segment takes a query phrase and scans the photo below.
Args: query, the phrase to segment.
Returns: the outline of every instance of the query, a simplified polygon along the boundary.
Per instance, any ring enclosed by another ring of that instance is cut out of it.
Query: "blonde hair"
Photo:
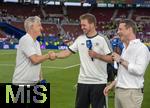
[[[80,19],[80,21],[85,19],[88,20],[89,23],[91,24],[92,23],[96,26],[97,21],[95,16],[94,15],[89,13],[84,13],[86,14],[81,15],[79,19]]]
[[[27,32],[32,28],[30,27],[34,24],[32,23],[41,23],[41,21],[40,17],[36,16],[31,16],[33,17],[28,17],[24,22],[24,27],[26,32]]]

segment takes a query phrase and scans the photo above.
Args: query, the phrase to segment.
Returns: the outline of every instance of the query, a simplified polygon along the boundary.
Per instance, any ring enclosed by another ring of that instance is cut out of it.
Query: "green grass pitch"
[[[76,92],[76,88],[73,86],[76,84],[78,76],[79,68],[80,60],[79,62],[78,54],[75,54],[70,57],[61,60],[61,59],[54,61],[47,61],[43,63],[42,64],[42,68],[44,79],[46,79],[51,85],[51,99],[50,104],[51,108],[74,108],[75,98]],[[16,54],[16,50],[0,50],[0,83],[6,83],[11,82],[15,64]],[[145,80],[144,97],[142,108],[149,108],[150,104],[149,99],[150,101],[150,65],[149,65],[146,72],[145,76]],[[114,96],[113,91],[109,96],[109,108],[114,108]],[[45,50],[44,49],[43,54],[47,52],[49,50]]]

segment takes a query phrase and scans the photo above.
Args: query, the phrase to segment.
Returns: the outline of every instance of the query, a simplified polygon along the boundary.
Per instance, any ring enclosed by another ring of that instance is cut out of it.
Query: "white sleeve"
[[[78,50],[78,37],[73,44],[68,47],[68,48],[72,53],[76,53]]]
[[[31,40],[27,39],[25,39],[20,42],[21,46],[20,46],[22,51],[23,51],[26,56],[29,57],[35,54],[37,54],[36,51],[35,46],[34,48],[34,44]]]
[[[137,55],[135,63],[129,63],[128,67],[128,71],[132,74],[139,75],[143,75],[144,74],[147,67],[149,63],[149,59],[148,58],[149,54],[149,50],[148,52],[147,50],[143,48],[144,49],[141,49],[138,55]]]
[[[111,53],[111,49],[109,47],[109,43],[107,43],[107,42],[103,37],[103,50],[105,55],[110,54]]]

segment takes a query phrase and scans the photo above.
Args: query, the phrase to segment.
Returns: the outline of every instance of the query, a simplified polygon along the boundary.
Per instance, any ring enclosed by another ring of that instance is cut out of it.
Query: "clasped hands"
[[[121,58],[122,57],[118,54],[114,52],[113,51],[112,55],[111,55],[113,60],[119,63]],[[56,53],[53,51],[49,51],[48,54],[50,60],[55,60],[57,57],[57,53]],[[90,57],[95,58],[97,58],[99,54],[91,50],[88,51],[90,52],[88,52]]]
[[[57,54],[53,51],[49,51],[48,54],[50,60],[55,60],[57,58]]]

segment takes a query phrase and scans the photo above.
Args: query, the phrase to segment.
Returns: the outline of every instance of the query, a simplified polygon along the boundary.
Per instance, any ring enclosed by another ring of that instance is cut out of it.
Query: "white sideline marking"
[[[6,64],[2,63],[4,64],[0,64],[0,66],[16,66],[13,64]]]
[[[0,53],[0,55],[6,55],[17,54],[15,53],[11,53],[13,52],[7,53],[2,53],[4,52]]]
[[[64,69],[67,69],[78,66],[81,64],[75,64],[77,65],[73,65],[65,67]]]
[[[59,67],[47,66],[42,66],[42,68],[47,68],[60,69],[67,69],[75,67],[81,65],[79,64],[75,64],[77,65],[73,65],[65,67]],[[13,64],[6,64],[2,63],[2,65],[0,62],[0,66],[7,66],[11,67],[12,66],[16,66]]]
[[[64,67],[56,67],[46,66],[42,66],[42,68],[47,68],[60,69],[64,69]]]

